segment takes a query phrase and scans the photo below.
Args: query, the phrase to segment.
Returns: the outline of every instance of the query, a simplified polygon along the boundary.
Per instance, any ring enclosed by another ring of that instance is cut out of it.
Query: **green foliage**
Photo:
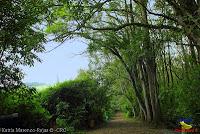
[[[107,57],[100,57],[98,55],[95,57],[95,61],[98,57],[100,62],[98,63],[90,63],[95,65],[91,68],[94,72],[95,75],[98,80],[105,84],[107,84],[107,87],[109,87],[108,94],[111,98],[110,105],[111,109],[112,109],[108,115],[111,116],[115,113],[114,112],[120,111],[125,113],[127,116],[128,117],[136,116],[136,113],[138,116],[138,112],[136,109],[138,108],[137,103],[132,87],[131,83],[125,69],[124,68],[118,60],[114,60],[114,58],[111,63],[108,58],[108,62],[106,58]],[[102,59],[105,58],[104,61],[100,61],[100,58]],[[133,107],[135,111],[134,113],[133,111]]]
[[[43,108],[42,107],[40,103],[40,98],[37,96],[36,91],[37,90],[25,87],[21,87],[21,88],[14,92],[10,93],[6,93],[0,94],[1,99],[0,110],[0,115],[5,115],[14,113],[18,113],[19,115],[20,116],[16,119],[18,123],[19,124],[14,124],[18,127],[25,128],[42,128],[40,127],[47,128],[48,126],[48,120],[50,116],[49,115],[48,111]],[[11,124],[13,123],[11,122],[10,122]]]
[[[34,61],[40,61],[40,60],[36,53],[44,51],[44,47],[42,44],[45,40],[44,33],[40,29],[40,25],[42,21],[42,14],[47,11],[47,6],[44,1],[40,0],[5,0],[1,2],[1,30],[0,36],[1,34],[0,51],[0,90],[16,89],[15,87],[22,84],[21,79],[23,78],[23,74],[19,66],[22,65],[26,65],[33,66]]]
[[[73,129],[75,128],[70,125],[66,123],[68,122],[64,119],[58,118],[56,119],[57,127],[60,128],[64,128],[65,129],[67,134],[73,134],[76,133],[74,132],[79,133],[75,131],[77,130]]]
[[[200,102],[196,100],[199,100],[200,92],[199,93],[200,87],[199,81],[200,79],[200,66],[199,66],[195,68],[191,71],[189,75],[189,78],[184,78],[182,82],[181,81],[180,86],[179,90],[180,90],[177,94],[177,99],[179,96],[179,102],[177,108],[177,113],[179,113],[183,115],[184,116],[190,116],[194,117],[194,120],[200,121],[200,115],[197,119],[197,113],[200,113]]]
[[[71,127],[78,128],[82,128],[95,127],[91,125],[91,121],[95,121],[95,126],[101,123],[105,120],[103,119],[108,119],[109,105],[109,96],[107,96],[107,91],[106,87],[102,87],[96,80],[91,78],[91,74],[90,76],[89,73],[82,71],[79,75],[75,80],[66,81],[62,83],[59,83],[54,86],[47,89],[41,92],[40,94],[42,98],[43,106],[49,111],[51,115],[57,115],[59,120],[63,120],[64,120],[67,125]]]
[[[200,67],[198,66],[196,66],[196,67],[191,70],[190,71],[190,75],[189,73],[188,77],[184,77],[182,80],[175,84],[173,88],[169,89],[163,89],[161,93],[160,99],[162,108],[162,111],[165,117],[165,119],[167,118],[168,120],[175,121],[180,118],[185,118],[192,117],[194,122],[198,122],[200,121],[200,117],[199,115],[200,111],[199,106],[200,108],[200,102],[196,100],[199,100],[200,92],[199,94],[200,87],[199,83],[200,77]]]

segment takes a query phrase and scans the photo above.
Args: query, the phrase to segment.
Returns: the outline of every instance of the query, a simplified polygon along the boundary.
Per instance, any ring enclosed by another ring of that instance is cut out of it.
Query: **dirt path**
[[[138,121],[136,121],[129,119],[124,119],[122,113],[117,113],[115,117],[106,125],[98,129],[87,132],[87,134],[174,134],[168,130],[160,129],[154,129],[147,126]]]

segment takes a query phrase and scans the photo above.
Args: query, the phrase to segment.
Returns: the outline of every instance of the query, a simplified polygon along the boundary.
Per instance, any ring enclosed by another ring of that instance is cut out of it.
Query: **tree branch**
[[[98,30],[102,31],[100,30],[105,31],[103,30],[107,31],[106,30],[118,31],[126,27],[131,26],[143,27],[151,29],[167,29],[180,32],[181,30],[180,28],[172,26],[166,25],[154,25],[146,24],[138,23],[134,22],[136,23],[128,23],[120,25],[116,27],[103,27],[99,28],[93,27],[85,27],[93,30]]]
[[[140,2],[136,0],[133,1],[138,4],[140,4],[144,9],[145,7],[145,9],[148,13],[153,15],[162,17],[176,22],[178,21],[174,18],[166,15],[165,14],[155,13],[151,11],[145,6]]]

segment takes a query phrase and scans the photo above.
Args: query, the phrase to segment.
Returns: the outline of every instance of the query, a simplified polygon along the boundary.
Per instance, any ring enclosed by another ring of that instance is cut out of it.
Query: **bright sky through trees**
[[[61,45],[61,46],[50,52],[46,53],[39,54],[39,56],[42,60],[42,63],[37,62],[34,66],[35,67],[23,67],[26,75],[25,74],[24,82],[37,82],[49,84],[53,84],[57,82],[58,80],[61,81],[75,78],[78,73],[79,69],[87,69],[88,67],[88,62],[89,62],[86,54],[80,54],[82,53],[86,50],[87,46],[81,39],[76,39],[74,40],[66,41],[66,42]],[[47,51],[52,49],[58,45],[58,44],[54,42],[50,42],[45,45]]]

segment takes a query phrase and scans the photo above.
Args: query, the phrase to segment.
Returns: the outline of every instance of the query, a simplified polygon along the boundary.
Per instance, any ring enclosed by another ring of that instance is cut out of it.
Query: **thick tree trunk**
[[[151,103],[153,118],[152,116],[152,121],[156,123],[158,123],[160,119],[160,108],[158,98],[157,89],[157,85],[156,70],[155,59],[150,59],[147,64],[148,64],[148,76],[149,84],[149,88]]]
[[[150,101],[150,96],[148,90],[149,92],[148,83],[148,78],[146,77],[146,73],[147,73],[145,68],[145,64],[144,66],[143,61],[140,61],[139,65],[140,67],[140,76],[141,84],[143,91],[144,95],[144,99],[147,117],[147,121],[150,122],[152,119],[152,115],[151,106],[149,102],[150,102],[149,99]]]
[[[148,87],[146,87],[149,91],[150,98],[151,104],[152,117],[152,121],[156,123],[159,122],[160,116],[160,110],[158,98],[157,91],[157,85],[156,70],[155,55],[153,49],[153,44],[151,44],[150,40],[150,36],[149,29],[145,28],[143,28],[144,32],[145,32],[143,44],[143,48],[145,53],[145,60],[147,72],[148,83]],[[141,7],[141,20],[143,23],[148,25],[147,11],[146,10],[147,5],[148,1],[146,0],[142,0],[140,1],[144,6]]]
[[[132,83],[133,86],[135,90],[133,91],[135,92],[137,101],[141,110],[143,114],[144,120],[147,120],[147,114],[145,106],[142,95],[142,93],[138,91],[140,91],[137,85],[136,81],[135,74],[131,73],[130,75]]]

